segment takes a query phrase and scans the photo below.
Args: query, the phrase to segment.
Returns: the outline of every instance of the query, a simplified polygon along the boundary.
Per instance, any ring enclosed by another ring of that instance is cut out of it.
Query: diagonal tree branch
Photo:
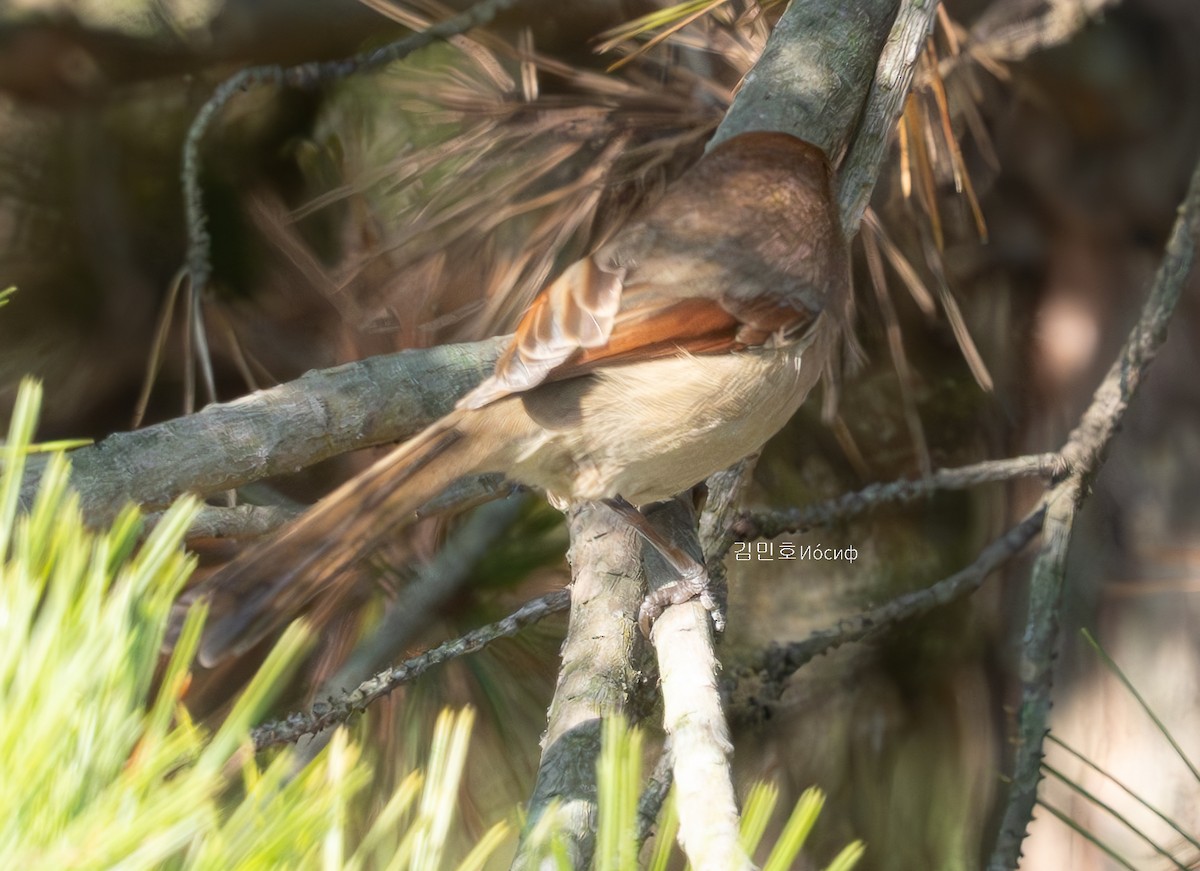
[[[71,452],[74,486],[79,490],[86,521],[97,526],[111,520],[124,504],[131,502],[149,509],[162,509],[185,492],[204,496],[221,492],[270,476],[286,473],[352,450],[407,438],[450,410],[458,397],[489,375],[503,345],[503,338],[488,341],[400,352],[306,374],[291,382],[227,403],[211,405],[196,413],[130,433],[115,433],[95,445]],[[22,503],[29,504],[36,492],[39,473],[29,473],[22,487]]]
[[[1012,559],[1038,535],[1046,519],[1046,506],[1039,505],[1019,523],[983,549],[970,565],[935,583],[900,595],[883,604],[841,620],[835,626],[813,632],[802,640],[784,645],[772,645],[763,651],[759,659],[745,663],[745,667],[759,672],[764,685],[775,689],[766,693],[766,699],[778,698],[787,679],[813,658],[848,643],[868,640],[901,624],[973,594],[989,575]]]
[[[1165,340],[1169,321],[1189,276],[1193,274],[1200,237],[1200,167],[1198,163],[1146,302],[1120,353],[1062,451],[1069,473],[1047,496],[1048,509],[1043,544],[1032,570],[1029,608],[1020,667],[1022,694],[1012,784],[1004,817],[988,867],[990,871],[1006,871],[1019,865],[1020,850],[1036,801],[1044,738],[1048,730],[1053,661],[1057,650],[1067,555],[1075,516],[1103,462],[1107,450],[1155,356]]]
[[[553,592],[527,603],[507,617],[437,646],[396,666],[392,666],[360,684],[355,690],[341,697],[333,697],[315,704],[308,713],[295,712],[283,719],[265,723],[255,728],[251,735],[256,750],[294,742],[307,735],[314,735],[366,711],[370,705],[403,684],[413,681],[428,670],[449,660],[478,651],[496,639],[515,635],[527,626],[568,608],[570,604],[570,592],[564,589]]]

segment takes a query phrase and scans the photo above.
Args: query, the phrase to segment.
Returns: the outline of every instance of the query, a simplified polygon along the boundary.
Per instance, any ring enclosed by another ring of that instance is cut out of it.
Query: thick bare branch
[[[720,665],[715,655],[713,624],[701,601],[694,600],[668,608],[658,619],[651,634],[658,663],[664,708],[663,725],[671,745],[672,772],[680,823],[679,839],[695,869],[749,869],[752,863],[739,842],[738,808],[729,761],[733,750],[717,684]],[[703,558],[695,533],[696,522],[689,495],[665,504],[649,515],[652,523],[670,539],[680,541],[694,559]],[[642,549],[650,584],[666,584],[676,578],[659,554],[647,546]]]
[[[596,759],[600,749],[602,717],[622,714],[634,722],[633,698],[639,679],[634,656],[642,646],[636,616],[646,588],[633,530],[605,506],[595,505],[575,510],[570,518],[572,574],[571,612],[556,689],[550,708],[537,777],[528,812],[527,835],[552,802],[558,803],[573,867],[589,867],[594,849],[597,807]],[[513,868],[535,867],[524,841]]]
[[[451,409],[456,399],[490,373],[504,340],[495,340],[402,352],[308,373],[296,380],[232,402],[208,406],[197,413],[134,432],[113,434],[97,444],[71,452],[74,486],[79,490],[87,522],[98,525],[109,521],[129,501],[150,509],[164,508],[187,491],[203,496],[232,489],[263,478],[290,472],[347,451],[407,438]],[[36,493],[37,479],[31,475],[23,487],[22,498],[27,501]]]
[[[817,144],[835,161],[847,150],[860,117],[896,12],[896,0],[872,0],[848,5],[819,0],[793,0],[778,22],[757,64],[742,82],[737,96],[715,133],[709,147],[743,132],[758,130],[782,131]]]

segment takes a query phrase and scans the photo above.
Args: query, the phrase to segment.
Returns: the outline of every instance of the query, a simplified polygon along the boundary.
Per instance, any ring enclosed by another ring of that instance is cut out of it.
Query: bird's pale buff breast
[[[517,460],[509,469],[510,478],[541,488],[559,505],[620,495],[637,505],[671,497],[761,448],[795,412],[821,375],[818,348],[796,346],[705,356],[681,356],[610,367],[591,377],[542,388],[536,396],[504,400],[525,403],[525,410],[544,427],[538,434],[513,445]],[[574,426],[581,416],[591,419],[587,427]]]

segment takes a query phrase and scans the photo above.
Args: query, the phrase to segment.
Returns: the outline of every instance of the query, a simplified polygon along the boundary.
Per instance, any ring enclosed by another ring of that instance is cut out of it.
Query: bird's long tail
[[[481,449],[491,440],[473,437],[471,412],[453,411],[346,483],[269,539],[253,546],[206,581],[200,592],[211,597],[212,616],[204,634],[199,653],[200,662],[209,667],[232,655],[243,653],[293,618],[317,595],[334,588],[339,575],[378,546],[384,538],[415,519],[415,512],[455,480],[476,471],[486,471],[490,456]]]

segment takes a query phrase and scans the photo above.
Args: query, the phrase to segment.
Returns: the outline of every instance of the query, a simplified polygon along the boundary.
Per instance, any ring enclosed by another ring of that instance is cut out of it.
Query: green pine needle
[[[186,613],[173,651],[165,663],[160,652],[175,603],[196,564],[181,543],[199,505],[186,497],[164,513],[147,536],[137,510],[124,509],[106,532],[85,527],[64,454],[54,452],[42,469],[39,493],[28,513],[21,513],[18,499],[37,419],[41,388],[30,380],[21,385],[7,441],[0,450],[0,755],[0,868],[109,869],[292,869],[432,871],[452,866],[449,847],[474,714],[469,710],[439,716],[424,776],[415,770],[389,794],[373,793],[374,768],[342,729],[311,763],[301,767],[287,750],[265,765],[255,757],[248,731],[264,716],[309,646],[301,623],[290,627],[214,733],[192,720],[183,704],[206,613],[202,602]],[[597,771],[599,794],[596,868],[609,871],[638,869],[637,808],[643,750],[643,734],[615,718],[605,722]],[[823,801],[812,789],[799,802],[765,868],[769,871],[792,867]],[[526,838],[539,867],[570,871],[562,816],[551,806]],[[756,847],[778,799],[777,789],[759,786],[751,792],[744,819],[743,842]],[[512,836],[509,824],[496,824],[457,862],[458,871],[479,871]],[[659,871],[668,867],[678,828],[674,802],[668,799],[647,867]],[[858,843],[844,849],[830,869],[847,871],[863,851]]]
[[[429,779],[414,773],[389,796],[378,797],[383,810],[362,824],[373,768],[341,730],[313,762],[299,770],[291,752],[281,753],[263,769],[254,756],[248,730],[261,719],[308,647],[302,629],[288,630],[214,735],[192,721],[182,703],[206,613],[202,603],[187,614],[171,657],[163,664],[160,652],[173,605],[195,565],[181,541],[199,506],[193,498],[179,500],[143,539],[139,512],[126,508],[106,533],[87,529],[69,483],[69,462],[55,453],[42,470],[39,493],[27,515],[18,510],[18,497],[37,417],[41,389],[29,380],[21,385],[0,467],[0,711],[0,867],[72,869],[278,869],[441,868],[473,717],[469,712],[443,716],[436,731]],[[464,870],[481,868],[508,833],[503,824],[491,830],[460,865]]]

